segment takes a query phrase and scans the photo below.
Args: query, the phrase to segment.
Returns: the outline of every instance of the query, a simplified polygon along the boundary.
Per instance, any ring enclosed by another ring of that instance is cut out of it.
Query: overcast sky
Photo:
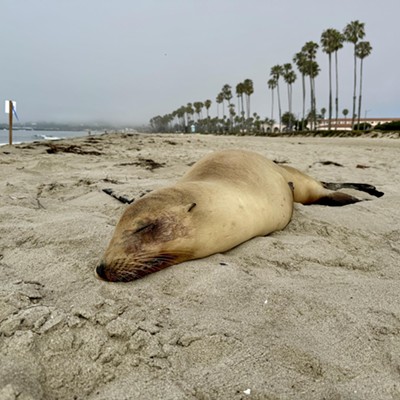
[[[358,20],[365,23],[366,37],[373,47],[372,54],[364,60],[363,116],[400,117],[400,57],[399,30],[400,0],[245,0],[0,0],[1,21],[0,26],[0,100],[2,104],[0,122],[8,121],[4,112],[4,99],[17,100],[17,110],[21,121],[47,121],[89,122],[98,120],[126,124],[146,124],[151,117],[168,113],[189,102],[212,99],[212,113],[216,114],[215,97],[226,82],[233,87],[246,78],[253,79],[255,92],[252,98],[252,109],[264,118],[270,115],[271,102],[267,84],[272,65],[288,63],[307,41],[320,41],[321,32],[328,28],[343,29],[348,22]],[[340,110],[347,107],[351,112],[353,68],[352,45],[347,44],[339,53],[340,73]],[[319,51],[318,56],[321,71],[316,81],[317,93],[317,108],[328,107],[327,55]],[[294,113],[301,114],[301,86],[299,78],[294,86]],[[283,111],[287,110],[286,91],[282,90]]]

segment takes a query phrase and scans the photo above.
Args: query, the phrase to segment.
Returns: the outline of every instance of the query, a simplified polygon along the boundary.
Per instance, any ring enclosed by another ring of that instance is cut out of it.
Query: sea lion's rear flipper
[[[376,197],[380,197],[384,195],[384,193],[379,191],[373,186],[368,184],[358,183],[341,183],[321,182],[324,188],[333,192],[328,192],[321,197],[311,203],[315,204],[331,206],[342,206],[359,202],[363,200],[357,198],[351,195],[346,193],[340,192],[337,190],[344,189],[351,189],[364,192]]]
[[[343,206],[355,203],[362,201],[363,200],[358,199],[355,197],[345,193],[336,191],[334,192],[328,193],[328,194],[309,204],[315,204],[329,206]]]
[[[385,194],[384,193],[379,191],[373,186],[369,184],[359,183],[339,183],[321,182],[324,188],[335,191],[341,189],[345,188],[352,189],[364,192],[376,197],[381,197]]]

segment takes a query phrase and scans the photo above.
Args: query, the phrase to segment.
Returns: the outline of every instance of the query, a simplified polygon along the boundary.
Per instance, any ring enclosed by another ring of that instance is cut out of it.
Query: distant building
[[[350,118],[338,118],[336,126],[336,119],[331,119],[331,130],[352,130],[352,125],[351,127],[352,119]],[[379,124],[382,124],[395,121],[400,121],[400,118],[360,118],[360,124],[364,123],[368,123],[373,128]],[[323,120],[319,120],[317,124],[317,130],[328,130],[329,122],[328,118]],[[355,124],[359,123],[357,117],[355,120]]]
[[[331,130],[348,131],[352,130],[352,118],[338,118],[336,123],[336,119],[331,119]],[[372,129],[376,127],[379,124],[383,124],[396,121],[400,121],[400,118],[360,118],[360,124],[367,123],[371,125]],[[280,127],[279,123],[274,122],[272,126],[268,123],[261,124],[261,128],[262,132],[267,133],[277,133],[280,131]],[[316,130],[321,131],[328,130],[329,123],[328,125],[329,119],[319,119],[316,126]],[[283,123],[281,127],[281,132],[288,132],[287,128]],[[357,117],[355,120],[355,124],[359,123]]]

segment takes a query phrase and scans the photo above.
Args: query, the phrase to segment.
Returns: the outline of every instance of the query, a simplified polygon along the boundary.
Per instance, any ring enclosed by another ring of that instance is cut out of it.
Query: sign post
[[[13,131],[12,133],[13,115],[13,105],[12,101],[9,101],[9,145],[12,145],[13,140],[12,135]]]
[[[5,112],[9,114],[9,144],[12,145],[13,139],[12,135],[13,133],[13,116],[14,112],[16,112],[16,101],[6,100],[5,105]]]

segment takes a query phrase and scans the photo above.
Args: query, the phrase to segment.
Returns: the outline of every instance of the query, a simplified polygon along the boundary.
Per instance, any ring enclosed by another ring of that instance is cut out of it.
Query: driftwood
[[[130,204],[135,200],[133,199],[129,199],[125,196],[121,196],[117,194],[110,188],[105,188],[107,189],[102,189],[103,192],[111,196],[117,200],[125,204]]]

